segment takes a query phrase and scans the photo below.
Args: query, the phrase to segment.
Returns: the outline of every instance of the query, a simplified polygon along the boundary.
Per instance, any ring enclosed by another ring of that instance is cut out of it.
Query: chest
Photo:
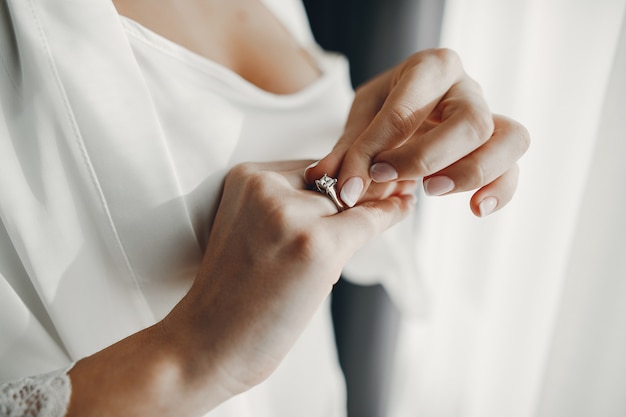
[[[306,51],[296,42],[291,34],[259,0],[206,1],[192,0],[179,1],[123,0],[115,0],[115,4],[119,13],[136,21],[173,42],[228,68],[262,89],[277,94],[288,94],[301,90],[316,80],[320,75],[320,71]]]

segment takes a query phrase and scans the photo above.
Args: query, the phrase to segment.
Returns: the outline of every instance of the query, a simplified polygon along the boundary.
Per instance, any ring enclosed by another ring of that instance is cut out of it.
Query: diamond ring
[[[337,184],[337,179],[330,177],[325,173],[321,179],[315,180],[315,184],[319,192],[324,194],[331,199],[340,212],[346,208],[337,195],[335,188],[336,182]]]

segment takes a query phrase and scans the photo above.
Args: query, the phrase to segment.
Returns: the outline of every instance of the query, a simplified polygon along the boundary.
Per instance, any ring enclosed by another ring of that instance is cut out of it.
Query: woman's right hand
[[[191,290],[163,323],[180,340],[185,340],[192,352],[202,360],[195,360],[224,374],[228,384],[225,389],[234,394],[247,389],[263,380],[276,368],[338,279],[342,269],[352,254],[374,236],[406,216],[413,206],[414,198],[410,195],[395,195],[379,201],[370,201],[340,213],[326,196],[307,189],[303,177],[304,168],[312,161],[238,165],[228,174],[202,265]]]

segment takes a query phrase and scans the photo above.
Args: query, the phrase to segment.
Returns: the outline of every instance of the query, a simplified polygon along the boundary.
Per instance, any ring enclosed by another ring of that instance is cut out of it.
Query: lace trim
[[[71,367],[49,373],[0,384],[0,417],[62,417],[66,414],[71,392],[71,382],[67,373]]]

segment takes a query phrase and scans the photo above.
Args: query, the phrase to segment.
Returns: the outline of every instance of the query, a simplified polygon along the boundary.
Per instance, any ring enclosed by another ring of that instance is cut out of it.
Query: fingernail
[[[479,207],[480,216],[483,217],[487,216],[493,212],[496,207],[498,203],[497,199],[493,197],[487,197],[480,202]]]
[[[343,186],[340,193],[341,200],[350,207],[353,207],[356,203],[362,192],[364,184],[360,177],[353,177],[346,181],[346,182]]]
[[[320,161],[315,161],[306,167],[304,171],[304,176],[305,180],[307,180],[307,176],[309,171],[314,168],[318,165]]]
[[[428,179],[424,181],[424,189],[427,195],[432,196],[439,196],[444,194],[454,189],[455,185],[452,179],[446,176],[436,176]]]
[[[371,179],[375,182],[379,183],[386,182],[394,180],[398,178],[398,174],[394,167],[388,163],[382,162],[380,163],[376,163],[371,166],[369,171]]]

